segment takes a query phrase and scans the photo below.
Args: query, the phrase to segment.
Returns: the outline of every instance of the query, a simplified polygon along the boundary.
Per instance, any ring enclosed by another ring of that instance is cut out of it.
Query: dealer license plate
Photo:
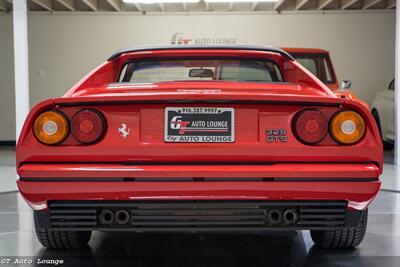
[[[234,142],[235,138],[234,133],[234,108],[200,107],[167,107],[165,110],[165,119],[164,142],[191,142],[214,143],[223,143]]]

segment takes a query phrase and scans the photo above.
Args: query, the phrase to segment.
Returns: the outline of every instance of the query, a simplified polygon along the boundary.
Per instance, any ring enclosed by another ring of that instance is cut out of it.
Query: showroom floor
[[[369,222],[365,241],[355,250],[325,250],[314,247],[308,231],[253,234],[218,235],[214,234],[152,234],[114,233],[95,233],[92,238],[87,248],[79,250],[61,251],[44,249],[38,242],[33,231],[33,226],[31,210],[16,192],[0,193],[0,260],[10,258],[14,260],[16,255],[23,260],[31,260],[35,263],[39,259],[64,259],[62,266],[122,266],[231,266],[386,266],[400,266],[400,197],[399,186],[397,170],[391,162],[391,153],[385,153],[385,174],[383,178],[383,186],[385,190],[380,192],[377,198],[370,207],[369,214]],[[14,153],[13,149],[0,148],[0,170],[3,175],[0,191],[10,191],[15,190]],[[119,264],[114,263],[119,260]]]
[[[17,176],[16,177],[15,164],[15,149],[11,147],[1,147],[0,145],[0,173],[2,174],[0,186],[0,192],[6,192],[13,191],[17,190],[15,181]]]
[[[19,259],[31,259],[35,262],[39,259],[64,259],[64,266],[201,266],[356,266],[360,267],[365,266],[400,266],[400,194],[382,191],[370,208],[369,223],[365,240],[356,250],[324,250],[315,248],[307,231],[260,234],[152,234],[114,233],[95,233],[87,248],[79,250],[63,251],[43,249],[36,239],[33,229],[32,215],[30,210],[17,193],[0,194],[0,259],[10,258],[14,259],[13,255],[19,255]]]

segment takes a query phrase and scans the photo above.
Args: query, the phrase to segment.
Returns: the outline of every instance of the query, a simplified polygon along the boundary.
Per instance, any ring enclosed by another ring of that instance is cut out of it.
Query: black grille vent
[[[276,228],[311,229],[339,228],[345,226],[347,201],[341,201],[53,201],[49,203],[51,224],[52,228],[81,228],[96,229],[155,230],[214,229],[232,230],[243,229],[253,229],[258,230]],[[114,213],[120,210],[126,210],[130,216],[128,223],[121,225],[115,222],[106,225],[101,223],[98,217],[102,210],[109,210]],[[282,222],[273,224],[268,219],[268,213],[272,210],[279,210],[283,213],[287,209],[295,210],[298,215],[296,222],[288,225],[282,219]]]

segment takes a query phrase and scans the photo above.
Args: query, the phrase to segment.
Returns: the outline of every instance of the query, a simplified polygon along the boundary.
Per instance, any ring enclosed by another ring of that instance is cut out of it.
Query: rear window
[[[119,83],[152,83],[176,81],[210,81],[214,80],[225,81],[250,82],[283,82],[282,75],[279,68],[275,62],[269,61],[241,60],[230,60],[232,59],[222,60],[193,59],[189,60],[166,60],[136,61],[125,64],[120,74],[119,79]]]

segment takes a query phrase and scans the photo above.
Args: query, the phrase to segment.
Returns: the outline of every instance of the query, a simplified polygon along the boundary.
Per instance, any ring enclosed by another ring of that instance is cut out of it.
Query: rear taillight
[[[34,133],[37,139],[41,142],[48,145],[53,145],[58,144],[65,140],[68,135],[69,131],[69,124],[66,116],[62,113],[58,111],[47,111],[40,114],[36,119],[34,123]]]
[[[365,130],[365,123],[362,117],[357,112],[349,110],[344,110],[338,111],[332,115],[327,116],[321,111],[317,109],[305,109],[296,114],[293,124],[293,131],[298,140],[305,144],[315,145],[320,143],[329,144],[333,144],[333,142],[346,145],[350,144],[354,144],[360,140],[364,136]],[[327,138],[328,131],[330,134]]]
[[[91,144],[96,142],[103,138],[106,129],[106,125],[104,117],[99,111],[92,109],[86,109],[78,112],[72,117],[71,122],[71,134],[78,142],[86,144]]]
[[[330,125],[330,132],[333,139],[337,142],[343,144],[353,144],[359,141],[363,137],[365,130],[365,123],[362,117],[357,113],[353,111],[340,111],[335,114],[331,120]]]
[[[298,139],[302,142],[308,144],[316,144],[324,139],[328,132],[328,120],[324,114],[321,111],[313,109],[306,109],[297,114],[294,121],[294,125],[293,130]]]

